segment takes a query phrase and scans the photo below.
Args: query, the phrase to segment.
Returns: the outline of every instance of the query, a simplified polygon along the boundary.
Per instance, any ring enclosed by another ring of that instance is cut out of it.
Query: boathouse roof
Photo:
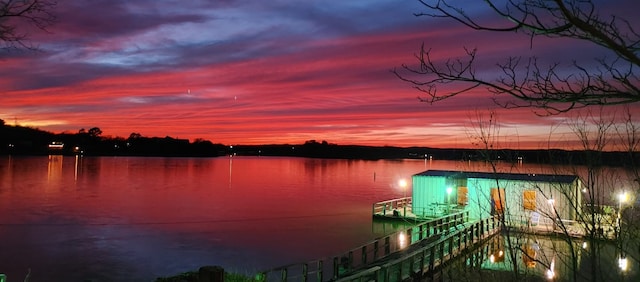
[[[432,170],[428,170],[414,175],[417,176],[434,176],[460,178],[470,178],[493,179],[515,180],[519,181],[565,183],[572,183],[579,177],[575,175],[540,174],[510,173],[479,172],[465,171]]]

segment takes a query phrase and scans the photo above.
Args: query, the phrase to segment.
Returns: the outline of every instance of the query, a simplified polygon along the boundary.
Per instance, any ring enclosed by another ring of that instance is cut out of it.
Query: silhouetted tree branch
[[[401,69],[396,69],[392,72],[402,80],[410,83],[425,95],[419,99],[424,102],[433,103],[475,90],[485,89],[494,95],[496,103],[506,108],[523,107],[536,107],[544,110],[549,114],[555,114],[592,105],[613,105],[640,102],[640,78],[637,71],[640,66],[640,36],[628,20],[613,15],[609,18],[602,17],[591,0],[528,0],[500,2],[500,7],[497,1],[484,1],[499,21],[480,21],[464,11],[461,3],[443,0],[419,0],[429,12],[415,15],[452,19],[474,30],[494,32],[518,32],[528,35],[531,41],[538,36],[553,38],[566,38],[586,41],[602,48],[604,54],[611,54],[611,58],[594,58],[597,68],[587,68],[584,62],[572,61],[568,67],[574,69],[567,74],[560,63],[542,65],[536,57],[510,57],[498,64],[500,75],[493,80],[477,75],[477,49],[465,48],[466,57],[437,62],[431,55],[431,51],[423,45],[416,56],[419,66],[402,65]],[[516,98],[505,101],[496,99],[505,95]],[[437,86],[447,86],[444,91]]]
[[[26,42],[27,38],[27,32],[24,26],[26,24],[32,25],[39,29],[44,30],[55,21],[55,17],[52,12],[56,4],[56,1],[44,0],[0,0],[0,41],[4,42],[6,48],[14,48],[21,47],[30,49],[34,48]]]

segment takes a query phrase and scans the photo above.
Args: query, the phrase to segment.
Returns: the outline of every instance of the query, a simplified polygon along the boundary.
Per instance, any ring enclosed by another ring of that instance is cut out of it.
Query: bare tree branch
[[[21,48],[33,49],[34,47],[27,42],[28,35],[24,28],[24,24],[30,24],[41,30],[46,30],[56,19],[52,11],[56,4],[56,1],[44,0],[0,0],[0,41],[3,41],[5,49],[9,48]]]
[[[566,66],[558,62],[545,66],[538,63],[538,58],[509,57],[497,65],[502,75],[491,80],[477,75],[477,49],[464,48],[466,56],[439,62],[432,58],[430,50],[423,45],[416,57],[419,67],[405,65],[392,71],[398,78],[411,84],[425,95],[419,99],[424,102],[433,103],[475,90],[494,94],[494,101],[504,108],[529,107],[543,109],[545,114],[556,114],[593,105],[616,105],[640,102],[640,78],[637,73],[640,66],[640,36],[626,19],[613,16],[607,19],[600,16],[593,2],[589,0],[519,0],[508,0],[501,7],[496,2],[488,0],[484,1],[499,21],[486,24],[468,14],[461,6],[456,6],[445,0],[418,0],[430,12],[415,15],[451,19],[473,30],[495,32],[517,32],[529,35],[532,41],[537,36],[552,38],[566,38],[586,41],[602,48],[604,52],[612,54],[613,58],[594,58],[597,68],[588,68],[584,62],[574,61]],[[573,72],[567,73],[561,66],[573,68]],[[498,99],[506,95],[515,99]],[[436,86],[446,86],[444,90]]]

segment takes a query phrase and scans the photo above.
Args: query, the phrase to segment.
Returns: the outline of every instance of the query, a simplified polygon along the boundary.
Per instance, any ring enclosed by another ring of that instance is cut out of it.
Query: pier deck
[[[260,276],[267,281],[402,281],[395,278],[402,277],[408,277],[420,271],[426,271],[453,257],[454,253],[458,252],[496,233],[499,229],[499,222],[493,218],[472,222],[468,222],[468,212],[460,212],[417,224],[407,229],[385,236],[336,256],[303,263],[284,266],[262,272]],[[409,268],[408,264],[414,265]]]

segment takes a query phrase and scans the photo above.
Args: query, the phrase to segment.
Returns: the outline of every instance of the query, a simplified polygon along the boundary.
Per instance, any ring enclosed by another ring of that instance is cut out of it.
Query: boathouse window
[[[524,210],[535,211],[536,209],[536,191],[534,190],[527,190],[523,191],[523,206]]]
[[[468,202],[468,198],[467,193],[468,195],[468,191],[467,187],[461,186],[457,188],[457,204],[460,206],[466,206]]]
[[[503,212],[506,194],[505,196],[505,190],[502,188],[491,188],[490,192],[491,194],[491,213],[494,214],[502,214]]]

